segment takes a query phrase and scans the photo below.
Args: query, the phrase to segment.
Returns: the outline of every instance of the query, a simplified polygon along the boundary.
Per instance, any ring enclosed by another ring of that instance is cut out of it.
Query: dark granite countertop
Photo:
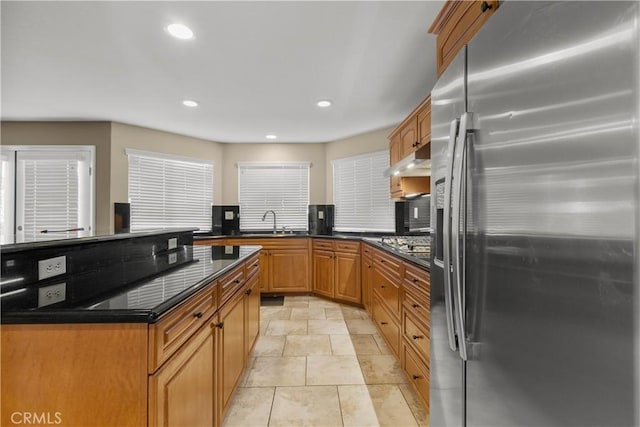
[[[392,234],[384,233],[335,233],[331,235],[317,235],[305,233],[279,233],[275,234],[263,233],[245,233],[236,235],[216,235],[194,234],[194,241],[203,240],[230,239],[240,239],[245,238],[249,239],[264,238],[298,238],[303,237],[327,239],[336,239],[357,240],[367,242],[378,248],[386,251],[407,261],[415,264],[430,271],[431,264],[429,258],[411,255],[381,243],[381,237],[388,236]]]
[[[222,247],[193,245],[179,248],[177,252],[164,254],[163,257],[171,257],[175,254],[178,261],[175,267],[149,278],[124,286],[113,283],[110,289],[100,295],[87,299],[73,297],[82,294],[82,288],[92,287],[91,276],[69,277],[65,278],[67,298],[63,302],[38,308],[38,294],[40,286],[31,286],[10,294],[3,295],[1,319],[3,324],[46,323],[125,323],[132,322],[153,323],[163,314],[180,303],[217,278],[243,262],[261,249],[260,246],[233,246]],[[101,271],[94,271],[94,277],[99,276]]]

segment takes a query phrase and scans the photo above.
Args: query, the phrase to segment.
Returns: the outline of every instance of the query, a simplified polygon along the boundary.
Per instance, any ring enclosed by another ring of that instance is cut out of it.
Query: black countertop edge
[[[76,245],[89,244],[99,242],[112,241],[157,235],[169,234],[187,232],[199,230],[198,228],[166,228],[164,229],[159,229],[136,232],[84,237],[43,241],[37,242],[20,243],[0,245],[0,252],[6,254],[26,250],[68,246]]]
[[[430,261],[421,259],[413,256],[394,249],[388,246],[384,245],[377,241],[371,238],[364,238],[361,240],[369,244],[401,258],[429,271],[430,271],[431,265]]]
[[[0,318],[0,324],[49,324],[90,323],[155,323],[164,314],[198,292],[202,288],[247,260],[263,248],[257,246],[244,246],[255,248],[239,259],[209,276],[197,282],[192,286],[157,306],[152,309],[134,309],[128,310],[124,309],[102,310],[74,309],[56,309],[36,311],[30,311],[2,312]]]
[[[417,258],[413,256],[394,249],[375,240],[387,236],[387,234],[373,235],[377,233],[363,233],[367,235],[344,234],[324,235],[314,235],[308,234],[304,235],[288,234],[278,234],[274,235],[260,234],[221,235],[213,236],[198,236],[194,235],[194,241],[203,240],[212,240],[230,238],[271,238],[276,237],[299,238],[303,237],[312,238],[349,240],[357,240],[366,242],[414,264],[429,271],[431,266],[430,261]]]

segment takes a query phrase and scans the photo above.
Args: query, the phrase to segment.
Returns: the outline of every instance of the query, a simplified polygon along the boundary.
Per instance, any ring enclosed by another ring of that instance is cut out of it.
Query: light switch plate
[[[225,211],[224,216],[225,216],[225,220],[233,220],[234,218],[234,212],[232,211]]]
[[[419,214],[418,211],[419,211],[417,207],[414,207],[414,219],[418,219],[419,218]]]
[[[324,220],[324,211],[320,210],[319,212],[318,210],[318,219],[322,220],[323,218]]]
[[[41,307],[57,303],[66,300],[66,282],[48,286],[38,289],[38,307]]]
[[[170,255],[169,253],[168,262],[169,264],[173,264],[177,262],[177,253],[171,253]]]

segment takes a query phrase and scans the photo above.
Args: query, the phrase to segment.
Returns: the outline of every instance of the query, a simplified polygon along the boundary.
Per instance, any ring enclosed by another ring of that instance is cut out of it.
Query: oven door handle
[[[450,129],[446,161],[445,191],[444,198],[443,227],[443,260],[445,308],[445,313],[449,346],[454,351],[458,351],[455,333],[454,302],[452,288],[452,268],[451,263],[452,259],[451,248],[451,222],[452,192],[453,164],[456,143],[459,125],[459,119],[454,119],[450,125]]]

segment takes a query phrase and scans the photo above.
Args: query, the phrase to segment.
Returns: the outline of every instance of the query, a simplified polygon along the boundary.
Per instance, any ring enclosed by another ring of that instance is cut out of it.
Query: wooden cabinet
[[[412,115],[405,122],[400,129],[401,151],[400,159],[405,157],[415,151],[417,147],[418,137],[418,130],[417,115]]]
[[[355,241],[336,241],[328,239],[314,239],[313,244],[313,291],[324,296],[354,303],[361,303],[361,278],[360,243]]]
[[[257,274],[248,279],[245,292],[245,350],[246,360],[248,360],[250,354],[254,347],[259,335],[260,325],[260,298],[259,275]]]
[[[397,357],[399,357],[400,339],[400,329],[397,318],[389,313],[379,294],[374,291],[373,295],[372,310],[372,317],[378,329],[393,353]]]
[[[196,335],[190,339],[188,343],[153,375],[149,376],[149,426],[213,426],[215,413],[215,331],[213,325],[215,321],[211,321],[199,329]]]
[[[431,105],[430,94],[425,101],[421,104],[417,112],[417,130],[418,136],[416,144],[417,144],[416,148],[429,145],[431,140]]]
[[[221,420],[226,412],[232,396],[245,367],[245,347],[244,349],[245,335],[244,325],[245,315],[245,307],[243,295],[241,294],[236,296],[226,304],[220,312],[220,322],[215,326],[219,329],[218,362],[219,383],[218,390],[218,419]]]
[[[373,264],[373,260],[372,256],[373,250],[371,246],[363,242],[362,247],[362,262],[361,266],[362,288],[362,303],[366,311],[371,315],[372,295],[372,286]]]
[[[436,41],[437,72],[439,77],[463,46],[468,43],[489,18],[497,9],[499,5],[498,0],[447,0],[429,29],[428,32],[437,36]]]
[[[286,237],[287,238],[233,238],[225,239],[225,245],[258,245],[263,247],[260,256],[260,289],[262,293],[289,292],[307,292],[311,290],[311,262],[309,238]]]

